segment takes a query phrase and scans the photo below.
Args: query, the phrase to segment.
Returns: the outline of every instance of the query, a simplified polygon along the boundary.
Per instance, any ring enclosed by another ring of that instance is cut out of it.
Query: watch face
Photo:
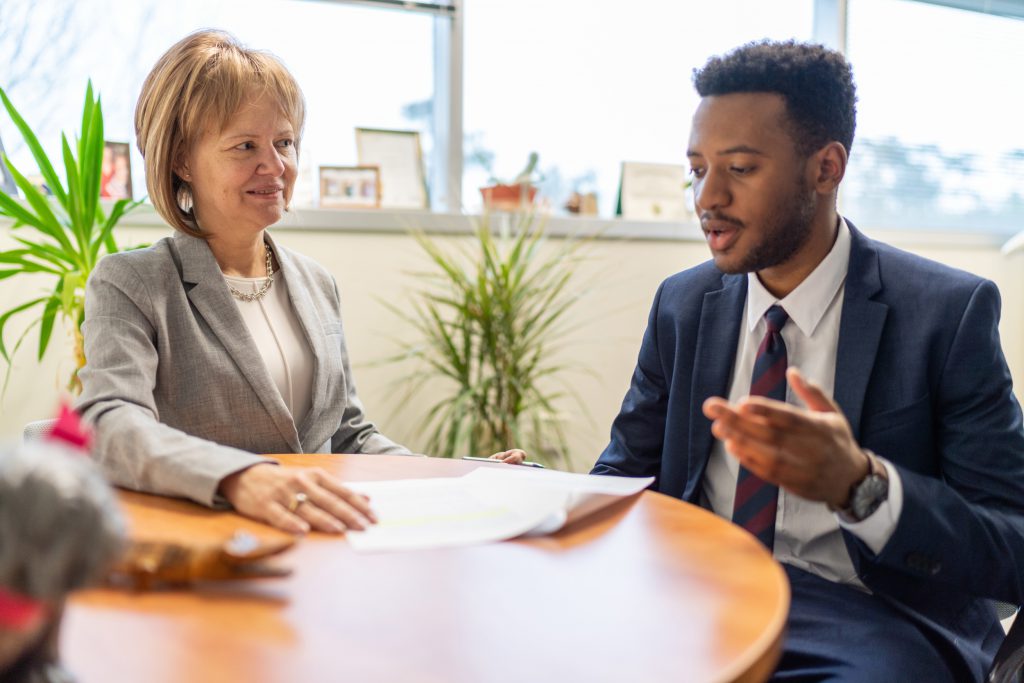
[[[888,480],[880,475],[872,474],[863,480],[856,488],[853,494],[851,505],[853,515],[859,520],[867,519],[888,497]]]

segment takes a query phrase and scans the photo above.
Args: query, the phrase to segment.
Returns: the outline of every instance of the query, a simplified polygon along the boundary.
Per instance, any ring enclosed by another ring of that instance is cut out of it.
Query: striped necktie
[[[769,550],[773,549],[778,493],[778,487],[759,478],[741,465],[738,476],[733,515],[733,522],[756,536]],[[785,374],[787,367],[787,352],[781,331],[789,317],[786,311],[778,305],[773,305],[765,315],[767,331],[758,349],[752,376],[750,396],[762,396],[785,402],[787,385]]]

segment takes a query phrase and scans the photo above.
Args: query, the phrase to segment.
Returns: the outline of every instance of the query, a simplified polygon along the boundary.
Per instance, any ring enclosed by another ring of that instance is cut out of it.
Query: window
[[[845,213],[864,226],[988,231],[1010,234],[1024,226],[1024,126],[1020,126],[1020,114],[1024,109],[1024,92],[1015,80],[1019,65],[1024,62],[1024,21],[907,0],[849,0],[848,50],[859,92],[858,128],[841,202]]]
[[[1016,121],[1024,107],[1024,91],[1013,83],[1014,65],[1024,62],[1024,23],[1016,0],[725,0],[709,3],[634,0],[626,4],[577,0],[469,0],[437,2],[394,0],[157,0],[82,0],[72,3],[1,0],[0,15],[0,80],[54,157],[59,157],[59,131],[74,132],[87,77],[103,95],[108,139],[133,142],[133,108],[143,79],[157,57],[175,40],[200,27],[224,27],[249,45],[277,53],[295,74],[307,95],[309,114],[295,202],[298,207],[315,203],[317,166],[356,164],[355,126],[419,130],[434,207],[455,209],[480,210],[480,189],[493,177],[511,179],[534,151],[540,154],[541,196],[558,213],[571,191],[598,192],[600,215],[613,215],[622,161],[683,163],[690,118],[697,102],[690,75],[711,56],[759,38],[814,40],[843,44],[842,26],[860,94],[857,137],[840,201],[843,212],[864,226],[1016,232],[1024,222],[1024,130]],[[35,167],[12,125],[0,114],[0,135],[16,164],[28,172]],[[133,149],[133,184],[139,196],[144,190],[141,160]],[[446,187],[457,202],[448,205]]]
[[[130,4],[111,0],[81,0],[75,3],[39,3],[34,0],[4,0],[0,5],[0,62],[17,67],[0,76],[0,82],[54,159],[60,159],[60,130],[76,135],[87,78],[103,96],[106,139],[132,142],[133,185],[137,197],[146,192],[141,158],[134,146],[134,106],[144,78],[160,55],[177,40],[200,27],[225,28],[248,46],[273,52],[286,63],[306,93],[308,113],[295,198],[296,206],[313,204],[318,165],[354,165],[357,161],[354,134],[355,126],[419,130],[428,161],[433,140],[428,113],[434,89],[433,61],[434,19],[430,14],[383,10],[362,6],[300,0],[142,0]],[[5,113],[0,116],[0,134],[14,163],[24,172],[34,172],[35,165]]]
[[[467,0],[464,11],[465,37],[464,121],[466,153],[462,201],[468,209],[480,208],[480,189],[492,175],[510,179],[525,165],[530,151],[537,151],[545,179],[540,193],[558,209],[573,190],[597,191],[601,215],[613,214],[622,161],[684,163],[691,116],[698,100],[691,82],[691,73],[711,56],[757,38],[811,39],[814,0],[735,0],[701,3],[636,0],[626,3],[598,3],[591,0],[520,0],[502,3]]]

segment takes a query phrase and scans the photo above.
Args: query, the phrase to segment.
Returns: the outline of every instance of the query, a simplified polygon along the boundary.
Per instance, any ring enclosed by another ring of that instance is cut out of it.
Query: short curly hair
[[[856,122],[856,91],[850,65],[841,54],[823,46],[792,41],[780,42],[764,40],[746,44],[724,55],[711,57],[702,69],[694,69],[693,82],[698,93],[702,97],[740,93],[774,93],[784,97],[794,139],[801,154],[807,156],[832,141],[841,142],[849,155],[852,145]]]

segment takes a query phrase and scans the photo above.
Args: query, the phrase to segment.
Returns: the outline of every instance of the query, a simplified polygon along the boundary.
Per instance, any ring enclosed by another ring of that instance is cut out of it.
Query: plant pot
[[[490,211],[519,211],[532,206],[538,189],[532,185],[524,184],[509,185],[499,184],[492,186],[480,188],[485,208]]]

